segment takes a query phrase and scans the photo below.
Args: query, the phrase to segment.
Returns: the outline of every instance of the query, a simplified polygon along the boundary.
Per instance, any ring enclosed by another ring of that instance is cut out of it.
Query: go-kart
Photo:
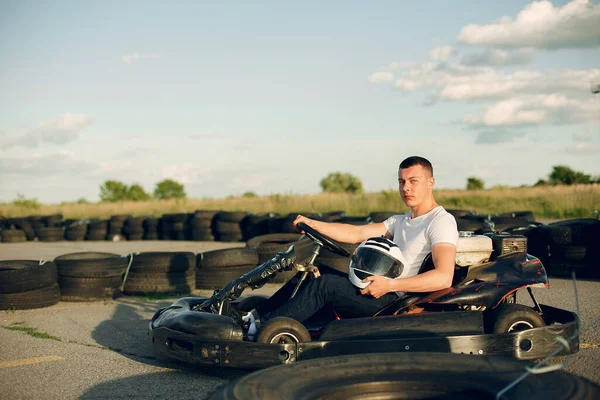
[[[295,296],[319,264],[315,261],[322,247],[343,256],[349,256],[348,252],[336,242],[304,224],[298,225],[314,243],[313,253],[307,262],[297,262],[293,246],[226,285],[208,298],[184,297],[168,307],[157,310],[149,324],[148,338],[156,353],[195,364],[242,368],[260,368],[307,359],[347,354],[397,352],[447,352],[465,354],[509,356],[518,359],[540,359],[559,348],[557,336],[569,342],[555,356],[579,351],[578,318],[575,313],[538,303],[530,287],[548,287],[548,278],[541,262],[504,238],[493,237],[508,253],[499,255],[480,247],[472,254],[489,256],[465,266],[464,253],[458,254],[453,284],[450,288],[428,293],[407,293],[368,318],[340,319],[333,310],[318,313],[303,324],[290,318],[281,317],[266,321],[261,327],[256,342],[248,340],[241,316],[256,305],[260,298],[253,296],[239,300],[244,289],[261,287],[277,273],[294,268],[299,272],[286,285],[292,288],[291,297]],[[526,288],[534,304],[533,308],[516,303],[516,290]],[[423,263],[420,273],[434,267],[429,256]],[[480,237],[467,238],[464,243],[482,242]]]

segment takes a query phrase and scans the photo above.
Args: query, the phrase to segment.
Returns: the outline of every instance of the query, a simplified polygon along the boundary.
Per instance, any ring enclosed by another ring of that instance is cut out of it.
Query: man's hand
[[[302,215],[298,215],[294,221],[293,222],[293,228],[300,233],[305,233],[296,226],[300,223],[304,223],[307,225],[312,227],[311,222],[314,221]]]
[[[379,298],[388,293],[392,291],[391,286],[394,280],[380,276],[370,276],[361,281],[364,283],[371,282],[366,288],[360,290],[362,295],[370,295],[375,298]]]

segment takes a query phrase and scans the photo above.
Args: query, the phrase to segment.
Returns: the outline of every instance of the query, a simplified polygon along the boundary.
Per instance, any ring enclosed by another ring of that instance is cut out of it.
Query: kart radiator
[[[525,236],[519,235],[504,234],[500,233],[491,235],[492,242],[493,246],[493,252],[492,257],[496,257],[502,255],[514,252],[527,252],[527,239]]]

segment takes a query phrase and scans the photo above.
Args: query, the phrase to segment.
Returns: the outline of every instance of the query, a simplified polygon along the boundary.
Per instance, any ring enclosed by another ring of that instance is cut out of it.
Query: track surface
[[[0,311],[0,394],[6,399],[75,399],[120,398],[202,399],[207,397],[219,386],[248,372],[232,370],[205,370],[155,356],[146,342],[147,323],[156,309],[171,303],[177,298],[157,300],[140,297],[123,297],[116,300],[82,303],[61,302],[54,306],[36,310]],[[0,245],[0,259],[40,259],[51,260],[58,255],[81,251],[101,251],[123,254],[145,251],[184,251],[201,252],[222,248],[243,246],[243,243],[142,241],[138,242],[68,242],[46,243],[34,242]],[[589,325],[600,317],[600,282],[579,280],[577,284],[580,302],[580,315],[582,323],[581,351],[568,360],[566,370],[600,384],[600,326],[589,330]],[[573,283],[569,280],[553,278],[550,289],[535,289],[536,298],[542,303],[575,311]],[[15,328],[33,328],[54,338],[35,337]],[[252,294],[271,294],[279,287],[270,283]],[[519,302],[531,305],[530,297],[524,292],[519,295]],[[193,295],[208,296],[212,292],[196,290]]]

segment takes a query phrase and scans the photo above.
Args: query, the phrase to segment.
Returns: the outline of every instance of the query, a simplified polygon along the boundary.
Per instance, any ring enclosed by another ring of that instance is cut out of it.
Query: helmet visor
[[[350,268],[354,268],[354,272],[360,279],[364,279],[368,276],[374,275],[387,277],[392,279],[397,277],[403,272],[403,263],[388,254],[382,252],[371,248],[361,247],[351,256]]]

